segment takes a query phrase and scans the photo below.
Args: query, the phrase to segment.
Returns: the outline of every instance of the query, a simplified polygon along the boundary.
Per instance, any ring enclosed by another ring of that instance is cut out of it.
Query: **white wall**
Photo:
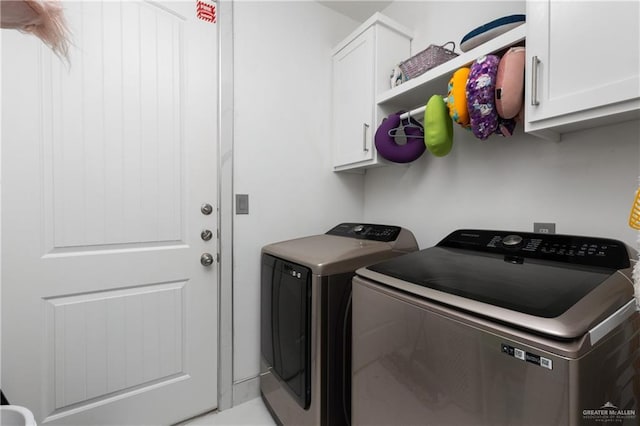
[[[330,91],[330,49],[360,24],[313,2],[258,2],[238,1],[234,9],[235,88],[234,192],[250,194],[250,215],[234,215],[234,380],[238,382],[255,377],[259,371],[259,249],[267,243],[324,232],[342,220],[400,224],[414,231],[422,248],[433,244],[455,228],[468,227],[531,230],[533,221],[557,222],[557,232],[610,236],[635,245],[635,233],[625,224],[638,179],[640,123],[634,122],[565,135],[561,143],[552,143],[523,134],[521,127],[513,138],[493,137],[483,143],[457,127],[452,154],[438,159],[427,154],[409,166],[390,166],[369,170],[365,176],[332,172],[329,143]],[[450,2],[394,2],[382,12],[415,31],[413,52],[451,40],[458,42],[466,32],[491,19],[513,13],[524,13],[524,2]]]
[[[329,141],[331,49],[359,24],[315,2],[253,2],[241,1],[234,4],[235,83],[234,193],[249,193],[249,215],[234,215],[234,381],[239,381],[257,376],[259,372],[259,308],[260,248],[268,243],[325,232],[341,221],[362,221],[364,201],[363,175],[333,174]]]
[[[372,222],[397,222],[415,232],[421,249],[430,246],[457,228],[476,228],[532,231],[533,222],[555,222],[557,233],[592,235],[617,238],[635,246],[636,233],[626,224],[638,179],[638,137],[640,125],[637,121],[627,123],[564,135],[562,142],[553,143],[520,133],[508,139],[493,137],[484,142],[476,140],[464,130],[456,129],[453,150],[447,157],[437,158],[426,154],[408,167],[388,167],[367,173],[365,195],[365,220]]]
[[[444,1],[421,0],[416,1],[396,1],[380,12],[413,30],[412,50],[414,54],[423,50],[432,44],[441,45],[449,41],[454,41],[456,45],[456,51],[460,54],[459,43],[463,36],[475,28],[497,18],[513,14],[525,14],[525,1],[502,0],[494,1],[475,0],[461,1]]]
[[[408,166],[393,166],[368,171],[365,181],[365,220],[372,222],[392,222],[404,225],[415,233],[421,248],[433,245],[450,232],[461,227],[531,231],[533,222],[556,222],[558,233],[593,235],[617,238],[636,246],[636,233],[626,224],[638,181],[638,169],[640,124],[636,121],[564,135],[560,143],[548,142],[522,133],[522,127],[511,139],[494,136],[483,142],[472,137],[470,133],[456,126],[453,151],[447,157],[437,158],[425,153],[422,158]],[[404,2],[392,4],[382,13],[415,30],[414,52],[420,51],[430,44],[448,40],[459,41],[465,33],[484,22],[510,13],[524,13],[524,2]],[[457,14],[457,19],[445,19]]]

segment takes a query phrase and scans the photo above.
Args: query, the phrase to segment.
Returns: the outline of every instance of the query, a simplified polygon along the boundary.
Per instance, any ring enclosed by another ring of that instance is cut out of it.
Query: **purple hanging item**
[[[494,55],[487,55],[479,58],[473,62],[466,87],[467,105],[470,118],[470,126],[472,131],[476,137],[483,140],[486,139],[495,132],[498,126],[498,116],[495,105],[495,92],[497,72],[499,62],[499,58]]]
[[[402,121],[400,117],[403,112],[398,112],[383,119],[375,134],[375,145],[377,150],[382,157],[390,161],[398,163],[406,163],[414,161],[420,157],[424,152],[426,148],[424,141],[424,131],[420,123],[411,117]],[[402,123],[402,129],[406,138],[406,143],[403,145],[398,144],[395,139]]]
[[[512,119],[506,119],[499,116],[498,119],[498,125],[495,134],[500,135],[504,137],[508,137],[512,136],[514,131],[516,127],[516,120]]]

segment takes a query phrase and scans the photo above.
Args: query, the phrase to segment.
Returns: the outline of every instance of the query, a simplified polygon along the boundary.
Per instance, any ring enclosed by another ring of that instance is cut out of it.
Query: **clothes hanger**
[[[409,138],[423,138],[423,135],[419,135],[413,134],[415,132],[404,132],[404,128],[411,129],[416,129],[423,130],[423,126],[416,120],[409,115],[408,117],[400,120],[400,125],[396,127],[391,129],[387,132],[388,136],[394,137],[395,138],[399,130],[403,130],[404,134],[404,137]]]

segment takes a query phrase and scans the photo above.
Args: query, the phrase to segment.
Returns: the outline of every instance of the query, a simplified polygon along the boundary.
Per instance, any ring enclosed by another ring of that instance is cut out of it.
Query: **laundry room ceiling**
[[[363,22],[376,12],[381,11],[392,3],[392,1],[386,1],[382,0],[378,1],[363,1],[341,0],[323,0],[325,1],[318,0],[319,3],[353,19],[360,22]]]

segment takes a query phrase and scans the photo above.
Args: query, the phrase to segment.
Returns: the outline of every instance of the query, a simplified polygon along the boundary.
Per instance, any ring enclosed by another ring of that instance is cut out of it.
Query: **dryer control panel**
[[[325,233],[328,235],[333,235],[361,239],[385,242],[391,242],[396,240],[401,231],[401,227],[389,225],[350,223],[342,223]]]
[[[437,244],[441,247],[447,247],[501,254],[505,255],[505,260],[520,264],[526,258],[534,258],[569,263],[603,267],[614,269],[624,269],[630,267],[630,256],[624,243],[617,240],[593,237],[553,234],[545,234],[487,230],[456,230]]]

